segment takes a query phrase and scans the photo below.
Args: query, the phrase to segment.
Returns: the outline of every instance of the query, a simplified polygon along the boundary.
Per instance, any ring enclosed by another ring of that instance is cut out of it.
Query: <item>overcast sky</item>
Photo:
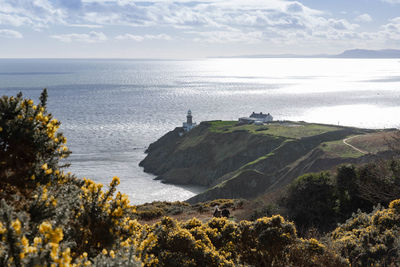
[[[300,54],[339,53],[346,49],[361,48],[373,49],[400,48],[400,0],[305,0],[297,1],[275,0],[182,0],[171,1],[165,0],[141,1],[129,0],[0,0],[0,58],[16,57],[97,58],[194,58],[216,56],[293,53]]]

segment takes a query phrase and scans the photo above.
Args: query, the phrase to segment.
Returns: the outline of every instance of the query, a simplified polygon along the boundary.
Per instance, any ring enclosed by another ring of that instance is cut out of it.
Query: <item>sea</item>
[[[154,180],[154,176],[146,173],[137,165],[145,156],[145,151],[148,146],[166,133],[181,125],[190,109],[196,122],[211,120],[236,120],[240,117],[248,116],[253,112],[269,113],[277,120],[292,120],[371,128],[387,128],[400,127],[400,59],[377,59],[271,58],[214,58],[187,60],[132,60],[110,59],[0,59],[0,95],[15,95],[21,91],[24,95],[37,101],[43,88],[47,88],[49,96],[48,109],[62,123],[61,130],[68,139],[68,146],[73,153],[68,160],[71,164],[68,170],[80,178],[87,177],[105,185],[109,184],[113,176],[118,176],[122,180],[118,190],[128,195],[133,205],[147,202],[185,200],[205,189],[201,187],[168,185]]]

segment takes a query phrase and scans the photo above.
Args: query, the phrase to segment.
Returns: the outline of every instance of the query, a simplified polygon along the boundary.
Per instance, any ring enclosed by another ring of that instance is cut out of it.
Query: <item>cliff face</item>
[[[180,136],[182,129],[178,128],[168,133],[149,146],[147,151],[148,155],[140,164],[145,171],[157,175],[157,179],[167,183],[200,185],[210,187],[206,191],[188,200],[192,203],[220,198],[252,198],[269,191],[281,188],[300,175],[313,171],[328,170],[341,163],[349,162],[354,163],[372,160],[375,156],[369,155],[352,158],[329,158],[321,148],[321,144],[343,139],[348,136],[367,133],[369,130],[353,128],[310,124],[275,124],[267,126],[239,126],[233,123],[227,126],[216,127],[216,125],[223,125],[223,122],[203,122],[193,130]]]

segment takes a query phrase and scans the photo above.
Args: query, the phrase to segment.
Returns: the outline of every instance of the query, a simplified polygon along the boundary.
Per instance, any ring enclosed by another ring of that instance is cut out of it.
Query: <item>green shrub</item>
[[[307,229],[311,227],[316,227],[319,229],[326,230],[331,228],[335,225],[336,215],[335,206],[336,206],[334,185],[332,178],[328,172],[323,172],[319,173],[313,173],[304,175],[296,179],[289,187],[284,204],[288,211],[290,218],[294,220],[297,226],[303,229]]]

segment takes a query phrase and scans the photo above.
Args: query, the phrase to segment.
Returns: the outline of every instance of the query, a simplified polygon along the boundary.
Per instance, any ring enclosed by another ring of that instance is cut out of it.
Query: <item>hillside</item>
[[[279,189],[288,184],[297,177],[305,173],[331,169],[342,163],[362,163],[369,162],[381,157],[385,157],[389,154],[381,143],[372,148],[367,146],[365,150],[357,151],[351,143],[362,144],[362,137],[383,134],[383,131],[300,122],[276,122],[265,125],[239,125],[234,121],[211,121],[202,123],[191,131],[180,136],[182,129],[178,128],[168,133],[149,146],[146,157],[140,164],[145,171],[157,175],[157,179],[167,183],[180,184],[189,184],[207,186],[208,190],[188,200],[190,203],[194,203],[221,198],[253,198],[261,194]]]

